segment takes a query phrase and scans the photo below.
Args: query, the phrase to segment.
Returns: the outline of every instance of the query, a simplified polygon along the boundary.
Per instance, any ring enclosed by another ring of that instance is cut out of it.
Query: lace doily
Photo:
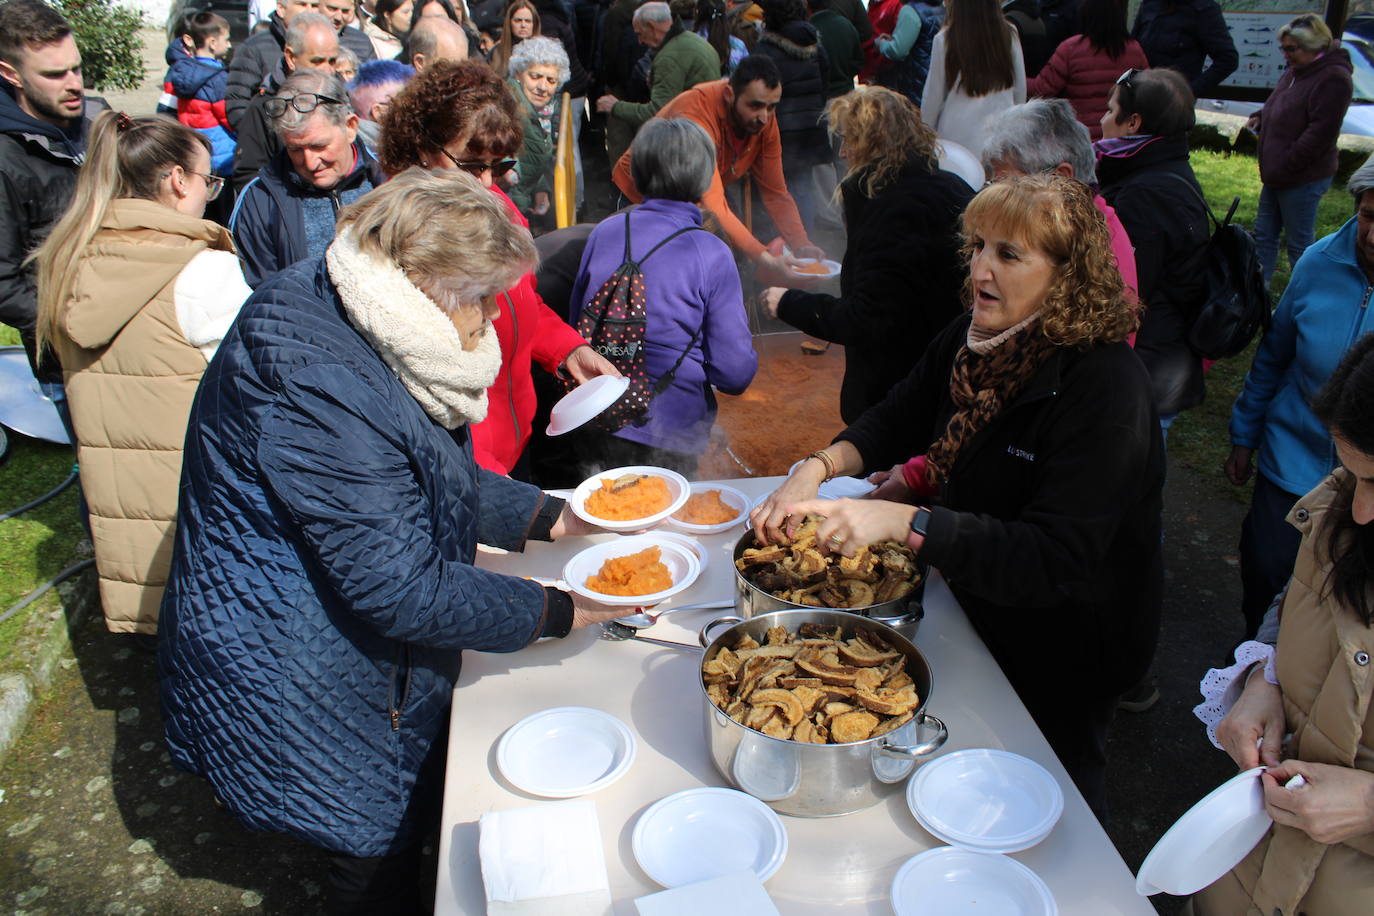
[[[1245,683],[1244,675],[1255,663],[1264,662],[1263,676],[1271,684],[1278,685],[1275,667],[1275,651],[1273,646],[1254,641],[1245,641],[1234,651],[1235,663],[1225,669],[1209,669],[1198,687],[1205,701],[1193,708],[1193,712],[1205,725],[1208,738],[1215,747],[1224,750],[1216,738],[1216,727],[1229,711],[1241,694]]]

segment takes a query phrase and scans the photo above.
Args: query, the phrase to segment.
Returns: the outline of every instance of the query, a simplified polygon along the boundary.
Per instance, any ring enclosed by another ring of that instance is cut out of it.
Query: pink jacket
[[[1028,81],[1027,92],[1028,97],[1065,98],[1072,105],[1078,118],[1089,130],[1093,140],[1100,139],[1102,134],[1100,122],[1107,109],[1109,98],[1116,81],[1124,71],[1131,68],[1146,69],[1149,63],[1139,43],[1129,38],[1121,57],[1113,58],[1093,46],[1086,36],[1079,34],[1070,37],[1061,42],[1050,59],[1035,78]]]

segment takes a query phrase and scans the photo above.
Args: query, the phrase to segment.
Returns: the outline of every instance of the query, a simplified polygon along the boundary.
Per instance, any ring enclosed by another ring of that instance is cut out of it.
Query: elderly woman
[[[1113,254],[1130,295],[1136,296],[1138,282],[1132,243],[1114,209],[1096,190],[1096,159],[1089,133],[1077,117],[1069,102],[1063,99],[1035,99],[1015,106],[990,119],[981,158],[985,172],[990,180],[1042,173],[1053,173],[1076,179],[1094,189],[1093,202],[1106,221]]]
[[[966,207],[963,223],[969,263],[969,311],[936,338],[909,376],[826,447],[800,463],[782,487],[750,514],[758,537],[775,541],[809,514],[822,517],[816,539],[830,551],[850,555],[873,541],[894,540],[909,544],[923,562],[937,567],[1090,805],[1101,815],[1105,799],[1105,735],[1118,694],[1143,676],[1156,639],[1162,586],[1160,528],[1163,452],[1145,373],[1124,340],[1137,322],[1113,262],[1104,222],[1082,183],[1051,174],[990,184]],[[923,458],[922,486],[898,500],[816,500],[817,487],[828,478],[884,469],[913,456]]]
[[[163,609],[159,668],[168,743],[177,764],[209,779],[219,799],[249,827],[287,832],[328,850],[334,909],[349,912],[412,912],[418,908],[418,847],[438,815],[450,699],[464,649],[507,653],[616,613],[531,581],[486,572],[473,565],[477,542],[513,549],[576,529],[561,500],[475,466],[470,431],[489,411],[485,392],[502,365],[491,321],[495,295],[534,265],[531,236],[470,175],[414,170],[396,177],[340,215],[338,236],[323,257],[300,262],[267,282],[251,297],[205,376],[190,415],[176,552]]]
[[[419,74],[393,99],[385,117],[380,155],[383,168],[392,175],[416,165],[435,171],[460,170],[476,176],[491,194],[506,202],[511,220],[525,228],[528,222],[495,183],[515,167],[522,136],[516,100],[499,76],[479,60],[457,63],[441,62]],[[564,372],[580,383],[600,374],[617,374],[615,369],[538,297],[531,272],[525,272],[495,300],[494,326],[503,356],[501,371],[487,395],[492,405],[486,420],[473,427],[474,452],[480,466],[527,479],[524,454],[536,408],[536,397],[530,367],[532,359],[550,372]]]
[[[933,338],[962,311],[962,288],[966,274],[958,243],[958,218],[974,193],[961,178],[939,169],[935,135],[912,102],[892,89],[861,87],[828,103],[826,113],[831,130],[839,139],[848,170],[840,186],[845,224],[849,234],[840,282],[840,296],[778,288],[767,289],[762,297],[769,314],[808,334],[845,345],[845,371],[840,394],[840,414],[846,423],[854,422],[909,373]],[[922,291],[918,300],[910,294],[917,283]]]
[[[644,366],[654,393],[646,414],[626,426],[589,433],[584,452],[589,463],[588,473],[615,466],[659,464],[695,477],[698,456],[705,450],[717,410],[713,388],[732,395],[744,392],[758,368],[743,304],[739,274],[728,246],[703,228],[697,204],[715,174],[716,151],[708,134],[695,121],[652,119],[640,131],[631,148],[631,172],[645,199],[637,208],[607,218],[590,234],[571,296],[572,319],[578,321],[587,304],[628,259],[640,264],[645,290]],[[584,318],[578,328],[586,335],[594,322]]]
[[[569,78],[568,56],[562,45],[553,39],[536,36],[523,41],[515,48],[509,61],[510,87],[519,104],[523,131],[523,142],[513,174],[517,180],[509,188],[508,195],[527,218],[545,216],[550,209],[561,106],[560,90]]]
[[[1242,486],[1255,470],[1256,450],[1259,458],[1250,509],[1243,523],[1240,544],[1242,603],[1247,638],[1253,636],[1267,607],[1290,577],[1299,546],[1299,533],[1285,520],[1300,496],[1319,484],[1337,465],[1337,455],[1328,432],[1310,408],[1311,399],[1331,375],[1345,350],[1361,335],[1374,331],[1374,320],[1366,303],[1367,291],[1374,282],[1374,163],[1372,159],[1352,175],[1346,184],[1354,199],[1356,214],[1336,232],[1314,244],[1296,266],[1273,317],[1273,326],[1261,339],[1242,390],[1233,407],[1230,428],[1232,450],[1225,467],[1229,480]]]
[[[1246,126],[1258,132],[1258,158],[1262,184],[1255,224],[1255,239],[1266,285],[1277,263],[1280,231],[1285,235],[1290,266],[1294,266],[1314,239],[1317,210],[1321,198],[1330,186],[1338,165],[1336,143],[1353,93],[1352,66],[1347,50],[1334,46],[1332,33],[1319,14],[1301,14],[1278,30],[1278,42],[1288,65],[1262,109],[1251,116]]]
[[[1332,439],[1341,467],[1302,498],[1288,518],[1302,540],[1290,581],[1264,620],[1262,642],[1245,643],[1237,653],[1239,663],[1226,672],[1210,672],[1203,693],[1217,692],[1226,673],[1231,687],[1217,705],[1203,704],[1196,712],[1206,722],[1227,707],[1212,739],[1244,771],[1263,764],[1271,768],[1260,777],[1266,810],[1275,822],[1252,851],[1228,873],[1192,898],[1190,916],[1229,916],[1242,913],[1321,914],[1325,916],[1363,916],[1369,912],[1371,877],[1374,873],[1374,714],[1370,705],[1370,659],[1374,652],[1374,525],[1374,415],[1368,400],[1374,385],[1374,335],[1365,334],[1346,354],[1312,403],[1313,413]],[[1285,787],[1297,775],[1306,785]]]

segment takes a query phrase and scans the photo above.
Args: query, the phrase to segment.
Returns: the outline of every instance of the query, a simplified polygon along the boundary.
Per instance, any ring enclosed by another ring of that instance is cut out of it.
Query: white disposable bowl
[[[691,544],[686,544],[675,536],[666,536],[650,533],[616,539],[591,546],[573,556],[564,567],[563,578],[572,591],[588,599],[604,604],[621,607],[650,607],[689,588],[700,574],[702,562]],[[660,548],[662,561],[673,578],[673,587],[659,592],[636,596],[621,596],[607,595],[589,589],[585,584],[588,578],[597,574],[606,560],[629,555],[654,546]]]
[[[584,480],[573,492],[568,502],[575,515],[588,523],[609,531],[620,532],[641,530],[653,526],[681,508],[691,494],[688,481],[678,473],[664,468],[645,466],[629,466],[604,471]],[[585,510],[585,502],[593,490],[600,488],[602,480],[612,480],[626,474],[639,474],[663,478],[667,483],[672,500],[668,507],[659,512],[642,518],[624,521],[606,520],[590,514]]]
[[[532,714],[511,727],[500,740],[497,747],[497,765],[503,776],[513,785],[531,794],[551,798],[571,798],[599,790],[619,779],[634,762],[637,745],[634,736],[624,723],[604,711],[585,707],[559,707]]]
[[[595,377],[580,385],[562,398],[553,406],[546,432],[550,436],[561,435],[585,424],[614,404],[626,391],[630,383],[628,378],[603,375]]]
[[[652,880],[666,887],[676,887],[746,870],[753,872],[764,883],[781,867],[787,853],[787,834],[777,814],[760,801],[738,790],[707,787],[678,792],[653,804],[639,818],[632,833],[632,849],[638,864]]]
[[[789,271],[795,276],[799,278],[814,279],[828,279],[837,276],[841,273],[842,268],[840,263],[829,259],[820,259],[820,263],[826,268],[827,272],[823,274],[817,274],[807,273],[792,269]],[[813,263],[815,259],[797,259],[805,263]]]
[[[719,490],[723,504],[739,510],[736,518],[726,522],[708,525],[688,523],[670,516],[666,521],[669,527],[694,535],[710,535],[724,532],[741,526],[747,522],[747,514],[750,508],[750,500],[741,492],[724,485],[695,482],[690,484],[690,496],[711,490]]]
[[[1048,836],[1063,811],[1063,793],[1054,777],[1040,765],[1022,756],[997,749],[968,749],[947,754],[924,764],[907,785],[907,804],[918,821],[936,836],[958,846],[976,851],[1015,852],[1030,848]]]
[[[890,899],[896,916],[998,916],[1058,916],[1056,901],[1043,880],[1025,865],[1007,856],[946,846],[928,850],[909,859],[898,871],[891,888]]]

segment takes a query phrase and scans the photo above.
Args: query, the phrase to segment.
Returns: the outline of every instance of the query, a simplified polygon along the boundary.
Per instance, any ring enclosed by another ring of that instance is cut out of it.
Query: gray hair
[[[1089,132],[1077,118],[1070,103],[1064,99],[1036,99],[1010,108],[991,118],[985,127],[985,141],[981,155],[985,172],[991,173],[992,163],[1000,161],[1026,174],[1048,173],[1062,163],[1068,163],[1073,168],[1073,177],[1086,184],[1094,185],[1096,161]]]
[[[716,166],[716,149],[709,135],[700,125],[687,118],[666,119],[656,118],[646,123],[639,131],[631,147],[630,171],[633,181],[645,199],[655,198],[696,203],[702,198],[710,186]]]
[[[672,12],[668,3],[657,0],[651,0],[651,2],[644,3],[635,12],[632,19],[632,24],[638,24],[643,22],[668,23],[672,22]]]
[[[301,70],[293,73],[281,86],[273,98],[290,101],[299,93],[312,93],[338,99],[340,103],[322,102],[314,111],[307,113],[298,112],[289,103],[281,115],[271,119],[273,129],[282,137],[301,130],[317,113],[335,126],[345,126],[352,111],[345,85],[336,75],[317,70]]]
[[[331,20],[319,13],[311,12],[304,12],[296,15],[291,21],[285,32],[284,47],[288,48],[296,55],[304,54],[308,34],[318,29],[322,29],[337,37],[337,32]]]
[[[547,37],[535,36],[523,40],[513,49],[508,64],[508,73],[514,77],[522,73],[530,66],[543,65],[553,65],[558,69],[559,89],[570,80],[570,62],[567,54],[560,41]]]
[[[1371,155],[1362,166],[1351,175],[1347,182],[1347,189],[1353,196],[1357,206],[1363,194],[1374,189],[1374,155]]]

